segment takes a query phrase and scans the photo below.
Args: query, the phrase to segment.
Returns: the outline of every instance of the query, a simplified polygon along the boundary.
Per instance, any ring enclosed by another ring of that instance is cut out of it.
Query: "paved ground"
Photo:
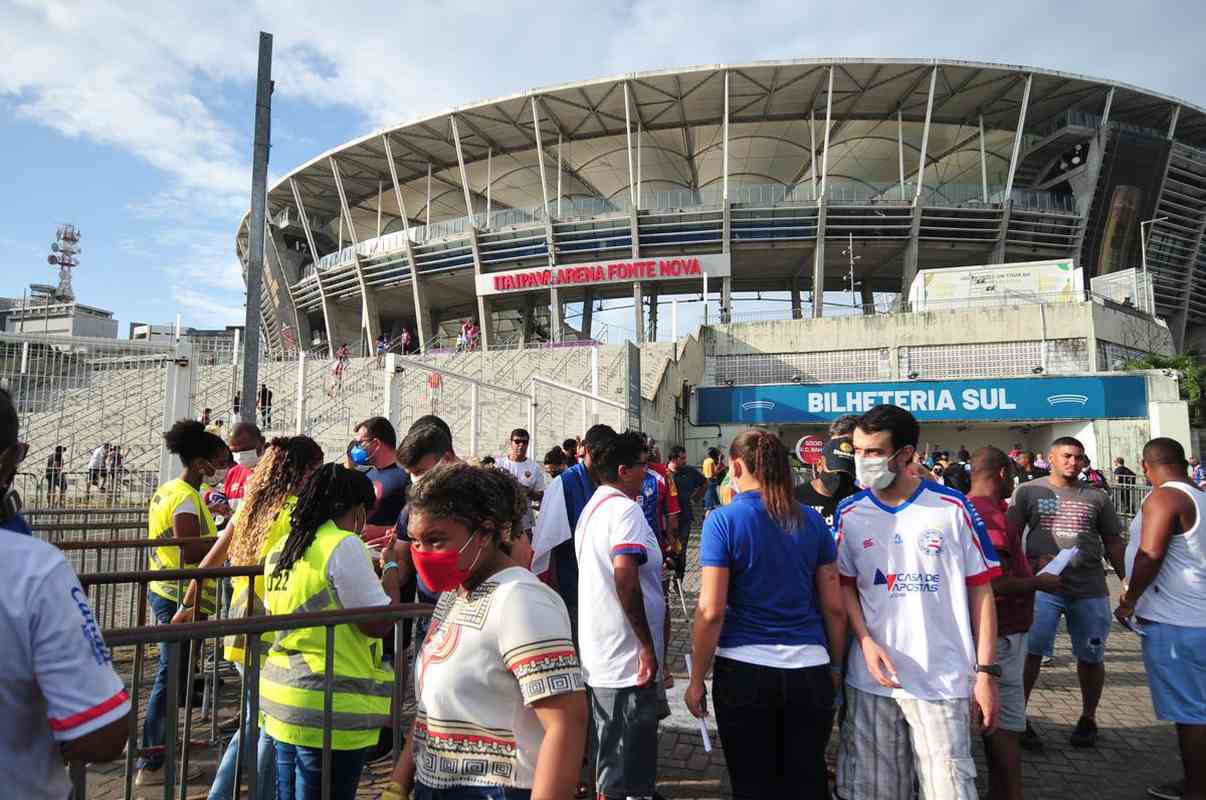
[[[1066,741],[1080,713],[1080,697],[1066,633],[1060,633],[1055,664],[1045,667],[1030,703],[1030,716],[1046,744],[1044,753],[1024,753],[1024,776],[1027,798],[1080,798],[1087,800],[1141,800],[1147,785],[1180,776],[1181,768],[1172,726],[1154,720],[1137,638],[1115,624],[1107,644],[1107,684],[1098,718],[1102,736],[1096,749],[1074,749]],[[664,726],[659,741],[659,791],[669,798],[726,798],[730,796],[724,757],[718,738],[713,736],[714,751],[705,753],[698,730],[682,710]],[[669,660],[678,681],[679,698],[686,679],[683,657],[689,646],[689,631],[676,597],[671,609],[674,627]],[[124,780],[121,764],[89,769],[89,798],[123,798]],[[188,790],[203,797],[219,750],[210,746],[193,748],[191,760],[205,769],[199,787]],[[375,798],[390,767],[382,763],[369,768],[362,781],[361,798]],[[688,609],[693,608],[699,581],[694,547],[685,585]],[[226,704],[219,709],[220,720],[233,713],[236,685],[232,679],[222,688]],[[987,786],[982,751],[977,747],[978,783],[983,794]],[[204,731],[193,739],[208,739],[209,725],[196,716],[197,723]]]

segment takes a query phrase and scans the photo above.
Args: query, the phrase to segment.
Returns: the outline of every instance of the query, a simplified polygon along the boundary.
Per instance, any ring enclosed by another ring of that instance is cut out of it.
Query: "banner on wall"
[[[879,404],[896,404],[908,410],[920,421],[1047,421],[1089,419],[1144,418],[1148,416],[1146,382],[1144,376],[1103,376],[964,380],[714,387],[697,387],[698,424],[823,423],[848,414],[858,415]]]
[[[483,296],[561,287],[591,286],[614,283],[651,282],[671,280],[685,280],[728,277],[731,273],[731,256],[727,254],[700,255],[618,260],[515,270],[476,275],[476,294]]]
[[[1070,258],[1020,263],[921,270],[916,276],[910,288],[909,301],[914,311],[940,310],[969,303],[978,306],[990,306],[997,304],[1017,303],[1019,299],[1031,298],[1045,302],[1075,302],[1083,297],[1083,274]]]

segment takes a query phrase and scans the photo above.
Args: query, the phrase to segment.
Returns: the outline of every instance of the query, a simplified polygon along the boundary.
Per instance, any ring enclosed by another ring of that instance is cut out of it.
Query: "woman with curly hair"
[[[248,566],[262,564],[267,551],[289,533],[291,515],[303,486],[322,464],[322,448],[308,436],[275,438],[251,474],[245,496],[231,524],[215,543],[201,563],[201,567],[219,566],[228,559],[233,566]],[[233,598],[228,615],[231,619],[264,614],[264,579],[258,575],[253,581],[245,577],[232,578]],[[241,736],[237,730],[223,755],[209,793],[210,800],[224,800],[232,795]],[[275,797],[273,770],[275,755],[271,739],[261,731],[258,742],[257,785],[260,800]],[[242,675],[245,659],[245,636],[227,636],[223,655]],[[172,622],[192,621],[191,603],[198,585],[193,580],[186,594],[185,603]],[[275,634],[262,634],[259,656],[262,664]],[[253,732],[258,728],[258,722],[244,712],[241,726]]]
[[[426,584],[441,594],[416,665],[416,718],[383,800],[414,797],[418,800],[487,798],[572,797],[585,745],[587,715],[583,679],[572,642],[567,611],[558,596],[505,552],[503,532],[516,529],[528,507],[527,494],[510,474],[493,468],[456,463],[437,466],[412,487],[408,504],[411,559]]]
[[[326,627],[280,630],[265,660],[260,682],[260,697],[265,729],[276,747],[277,800],[316,800],[322,795],[324,734],[329,733],[331,746],[329,778],[332,800],[352,800],[368,754],[389,721],[395,674],[382,666],[380,638],[395,627],[389,618],[333,626],[334,646],[328,654]],[[382,551],[382,578],[378,582],[368,550],[359,536],[377,499],[372,482],[361,473],[332,463],[323,465],[303,489],[291,515],[288,534],[269,550],[265,558],[265,606],[269,614],[279,615],[378,606],[399,602],[397,544],[392,543]],[[333,714],[328,726],[324,721],[324,689],[331,681]],[[327,674],[327,655],[331,658],[333,674]]]

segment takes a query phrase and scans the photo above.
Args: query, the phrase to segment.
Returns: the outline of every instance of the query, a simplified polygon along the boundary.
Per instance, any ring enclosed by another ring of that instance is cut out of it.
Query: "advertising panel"
[[[1070,258],[1032,262],[923,270],[917,274],[910,288],[909,299],[913,310],[919,312],[939,310],[964,306],[991,306],[999,304],[1012,304],[1031,298],[1035,302],[1072,302],[1083,298],[1083,275]]]
[[[696,279],[702,281],[705,274],[710,278],[728,277],[731,273],[731,258],[729,254],[700,255],[632,259],[532,268],[476,275],[476,288],[478,296],[486,296],[554,287],[592,286],[604,284]]]
[[[1141,375],[1129,376],[1072,377],[920,381],[719,387],[697,387],[698,424],[825,423],[847,414],[860,414],[879,404],[891,403],[907,409],[920,421],[1032,421],[1147,417],[1146,379]]]

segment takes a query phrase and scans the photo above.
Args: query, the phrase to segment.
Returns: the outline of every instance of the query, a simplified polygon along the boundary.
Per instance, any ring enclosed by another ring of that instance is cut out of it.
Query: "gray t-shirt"
[[[1037,561],[1044,556],[1054,556],[1062,549],[1080,547],[1078,555],[1062,574],[1065,588],[1064,596],[1074,599],[1109,596],[1102,561],[1104,553],[1104,539],[1121,537],[1122,527],[1109,496],[1103,491],[1082,483],[1068,488],[1052,486],[1049,477],[1043,477],[1017,486],[1007,516],[1009,521],[1026,530],[1026,555],[1037,568]]]

